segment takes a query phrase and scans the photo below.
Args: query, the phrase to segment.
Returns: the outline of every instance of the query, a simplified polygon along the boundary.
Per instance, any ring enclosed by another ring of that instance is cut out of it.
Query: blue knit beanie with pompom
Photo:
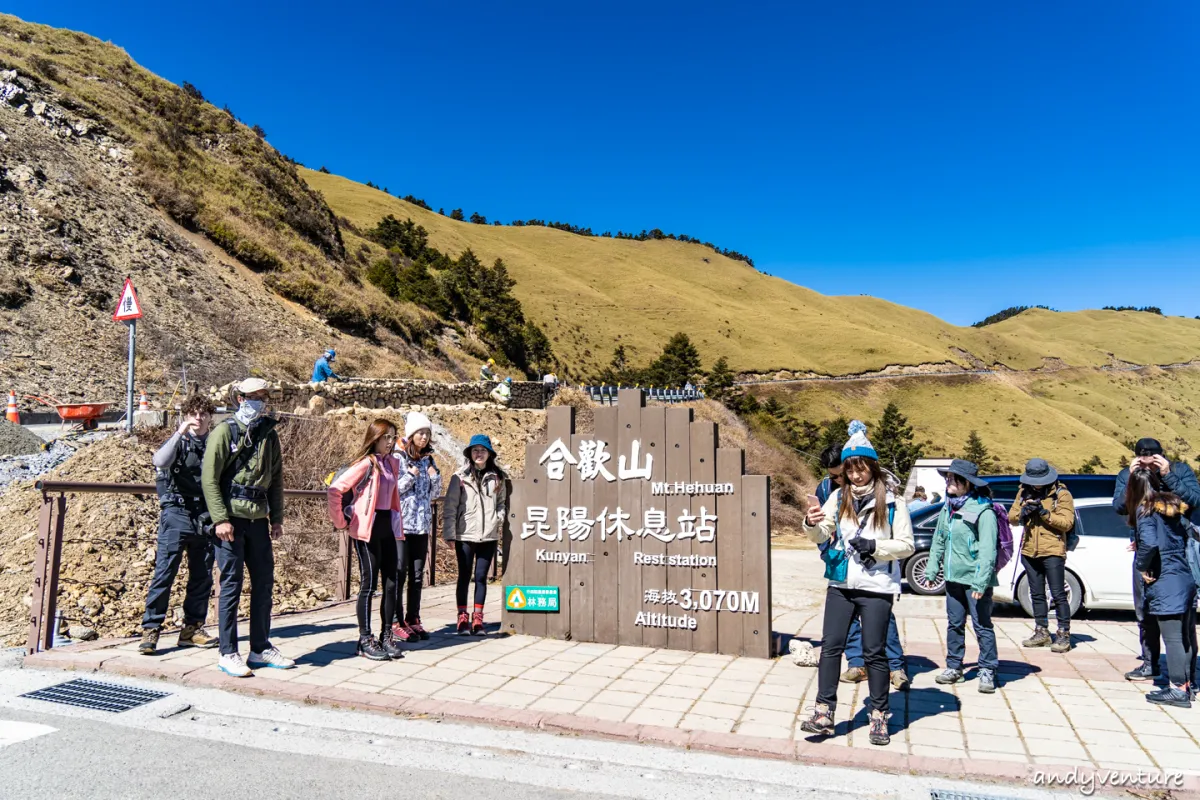
[[[841,457],[843,462],[852,457],[863,457],[878,461],[877,453],[866,436],[867,427],[863,422],[855,420],[850,423],[848,429],[849,439],[843,447]]]

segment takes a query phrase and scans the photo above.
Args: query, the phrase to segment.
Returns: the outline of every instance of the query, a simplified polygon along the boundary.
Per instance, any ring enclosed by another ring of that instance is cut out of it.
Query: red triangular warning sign
[[[127,278],[124,285],[116,310],[113,315],[113,321],[128,321],[142,318],[143,312],[131,279]]]

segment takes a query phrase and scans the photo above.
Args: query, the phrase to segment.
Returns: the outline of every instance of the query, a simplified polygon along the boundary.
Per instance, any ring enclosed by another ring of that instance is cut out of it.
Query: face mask
[[[248,425],[260,417],[265,409],[266,402],[262,400],[251,400],[247,399],[242,401],[235,415],[239,422]]]

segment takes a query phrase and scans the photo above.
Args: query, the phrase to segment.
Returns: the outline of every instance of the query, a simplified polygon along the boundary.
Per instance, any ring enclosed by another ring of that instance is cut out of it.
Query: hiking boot
[[[404,657],[404,653],[400,645],[396,640],[390,628],[383,631],[379,638],[379,642],[389,657],[395,661]]]
[[[819,703],[813,706],[811,716],[800,723],[801,730],[807,733],[824,736],[833,736],[835,727],[833,709],[824,704]]]
[[[287,658],[275,646],[270,646],[258,653],[251,651],[247,663],[250,668],[265,668],[290,669],[296,666],[294,660]]]
[[[994,670],[986,668],[980,668],[978,675],[978,692],[989,694],[996,692],[996,682]]]
[[[139,654],[144,655],[155,655],[160,634],[159,628],[147,628],[143,630],[138,649]]]
[[[1051,646],[1051,652],[1056,653],[1066,653],[1072,649],[1071,639],[1069,631],[1059,629]]]
[[[218,643],[218,639],[212,636],[199,624],[188,623],[184,625],[178,636],[177,647],[189,647],[208,648]]]
[[[858,683],[867,680],[867,673],[865,667],[850,667],[839,678],[840,682],[853,683]]]
[[[481,611],[477,611],[472,615],[471,630],[471,635],[485,635],[486,631],[484,625],[483,613]]]
[[[253,674],[240,654],[236,653],[225,654],[221,656],[218,662],[218,668],[223,672],[233,677],[243,678],[252,676]]]
[[[1035,628],[1032,636],[1021,643],[1022,647],[1030,648],[1047,646],[1051,644],[1051,638],[1048,629],[1044,627],[1039,626]]]
[[[360,636],[356,651],[358,655],[374,661],[388,661],[392,660],[380,642],[372,635]]]
[[[411,643],[419,640],[419,635],[406,623],[396,622],[392,627],[392,633],[396,640],[402,643]]]
[[[1174,686],[1169,686],[1147,694],[1145,699],[1151,703],[1162,705],[1168,705],[1183,708],[1190,708],[1192,704],[1191,692],[1185,688]]]
[[[954,684],[964,680],[964,674],[962,670],[948,667],[935,677],[935,683],[945,685]]]
[[[1159,677],[1159,673],[1157,672],[1148,664],[1144,663],[1135,669],[1124,674],[1125,679],[1129,681],[1136,682],[1152,681]]]
[[[419,617],[408,623],[409,629],[421,640],[430,640],[430,635],[423,627]]]
[[[871,710],[869,714],[870,723],[869,732],[869,740],[871,744],[879,746],[885,746],[890,744],[890,736],[887,722],[890,715],[882,711],[876,710]]]
[[[891,685],[895,690],[903,692],[910,688],[910,682],[905,670],[900,669],[890,671],[890,681]]]
[[[471,631],[471,623],[470,616],[466,610],[459,610],[457,617],[457,635],[468,635]]]

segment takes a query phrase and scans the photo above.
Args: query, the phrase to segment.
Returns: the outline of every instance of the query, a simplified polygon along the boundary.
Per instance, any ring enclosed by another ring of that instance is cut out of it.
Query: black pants
[[[1196,615],[1194,598],[1183,614],[1157,616],[1157,619],[1165,645],[1170,683],[1179,687],[1195,682],[1196,642]]]
[[[1159,623],[1159,618],[1149,613],[1145,593],[1145,583],[1140,572],[1133,566],[1132,576],[1134,608],[1139,630],[1139,636],[1142,652],[1142,661],[1157,675],[1160,670],[1160,645],[1161,633]]]
[[[886,639],[894,596],[830,586],[827,591],[822,634],[821,656],[819,665],[817,702],[835,709],[842,656],[852,620],[857,616],[861,623],[865,666],[867,670],[872,709],[887,712],[889,707],[889,664],[886,652]]]
[[[424,573],[429,545],[429,535],[420,535],[406,534],[404,541],[396,540],[396,546],[398,554],[397,617],[407,623],[415,623],[420,617],[421,592],[423,587]],[[407,582],[407,594],[405,599],[405,586]]]
[[[392,528],[392,512],[388,510],[376,510],[369,541],[352,540],[357,553],[360,569],[360,588],[356,607],[360,636],[369,636],[373,633],[370,622],[372,597],[378,586],[377,578],[381,573],[383,589],[381,600],[381,634],[389,630],[395,616],[397,597],[398,553]]]
[[[458,541],[455,546],[458,574],[456,593],[457,605],[461,608],[467,605],[468,590],[473,577],[475,583],[474,598],[474,606],[484,606],[486,599],[488,572],[497,549],[497,542],[493,541],[475,543]]]
[[[214,562],[214,538],[204,534],[199,511],[192,513],[180,506],[167,506],[160,511],[155,570],[149,587],[142,627],[159,629],[165,622],[171,591],[186,551],[188,562],[188,578],[183,606],[185,624],[203,625],[206,619],[212,584],[212,569]]]
[[[1046,584],[1049,583],[1050,592],[1054,600],[1058,631],[1070,631],[1070,604],[1065,585],[1065,558],[1057,556],[1051,556],[1032,558],[1022,555],[1033,608],[1036,626],[1048,629],[1048,607],[1046,597]]]
[[[264,519],[252,520],[230,518],[234,531],[233,541],[216,541],[216,560],[220,568],[219,621],[220,654],[224,655],[238,652],[238,612],[245,570],[249,572],[251,583],[249,633],[251,651],[261,653],[269,647],[270,620],[272,607],[274,561],[268,521]]]

